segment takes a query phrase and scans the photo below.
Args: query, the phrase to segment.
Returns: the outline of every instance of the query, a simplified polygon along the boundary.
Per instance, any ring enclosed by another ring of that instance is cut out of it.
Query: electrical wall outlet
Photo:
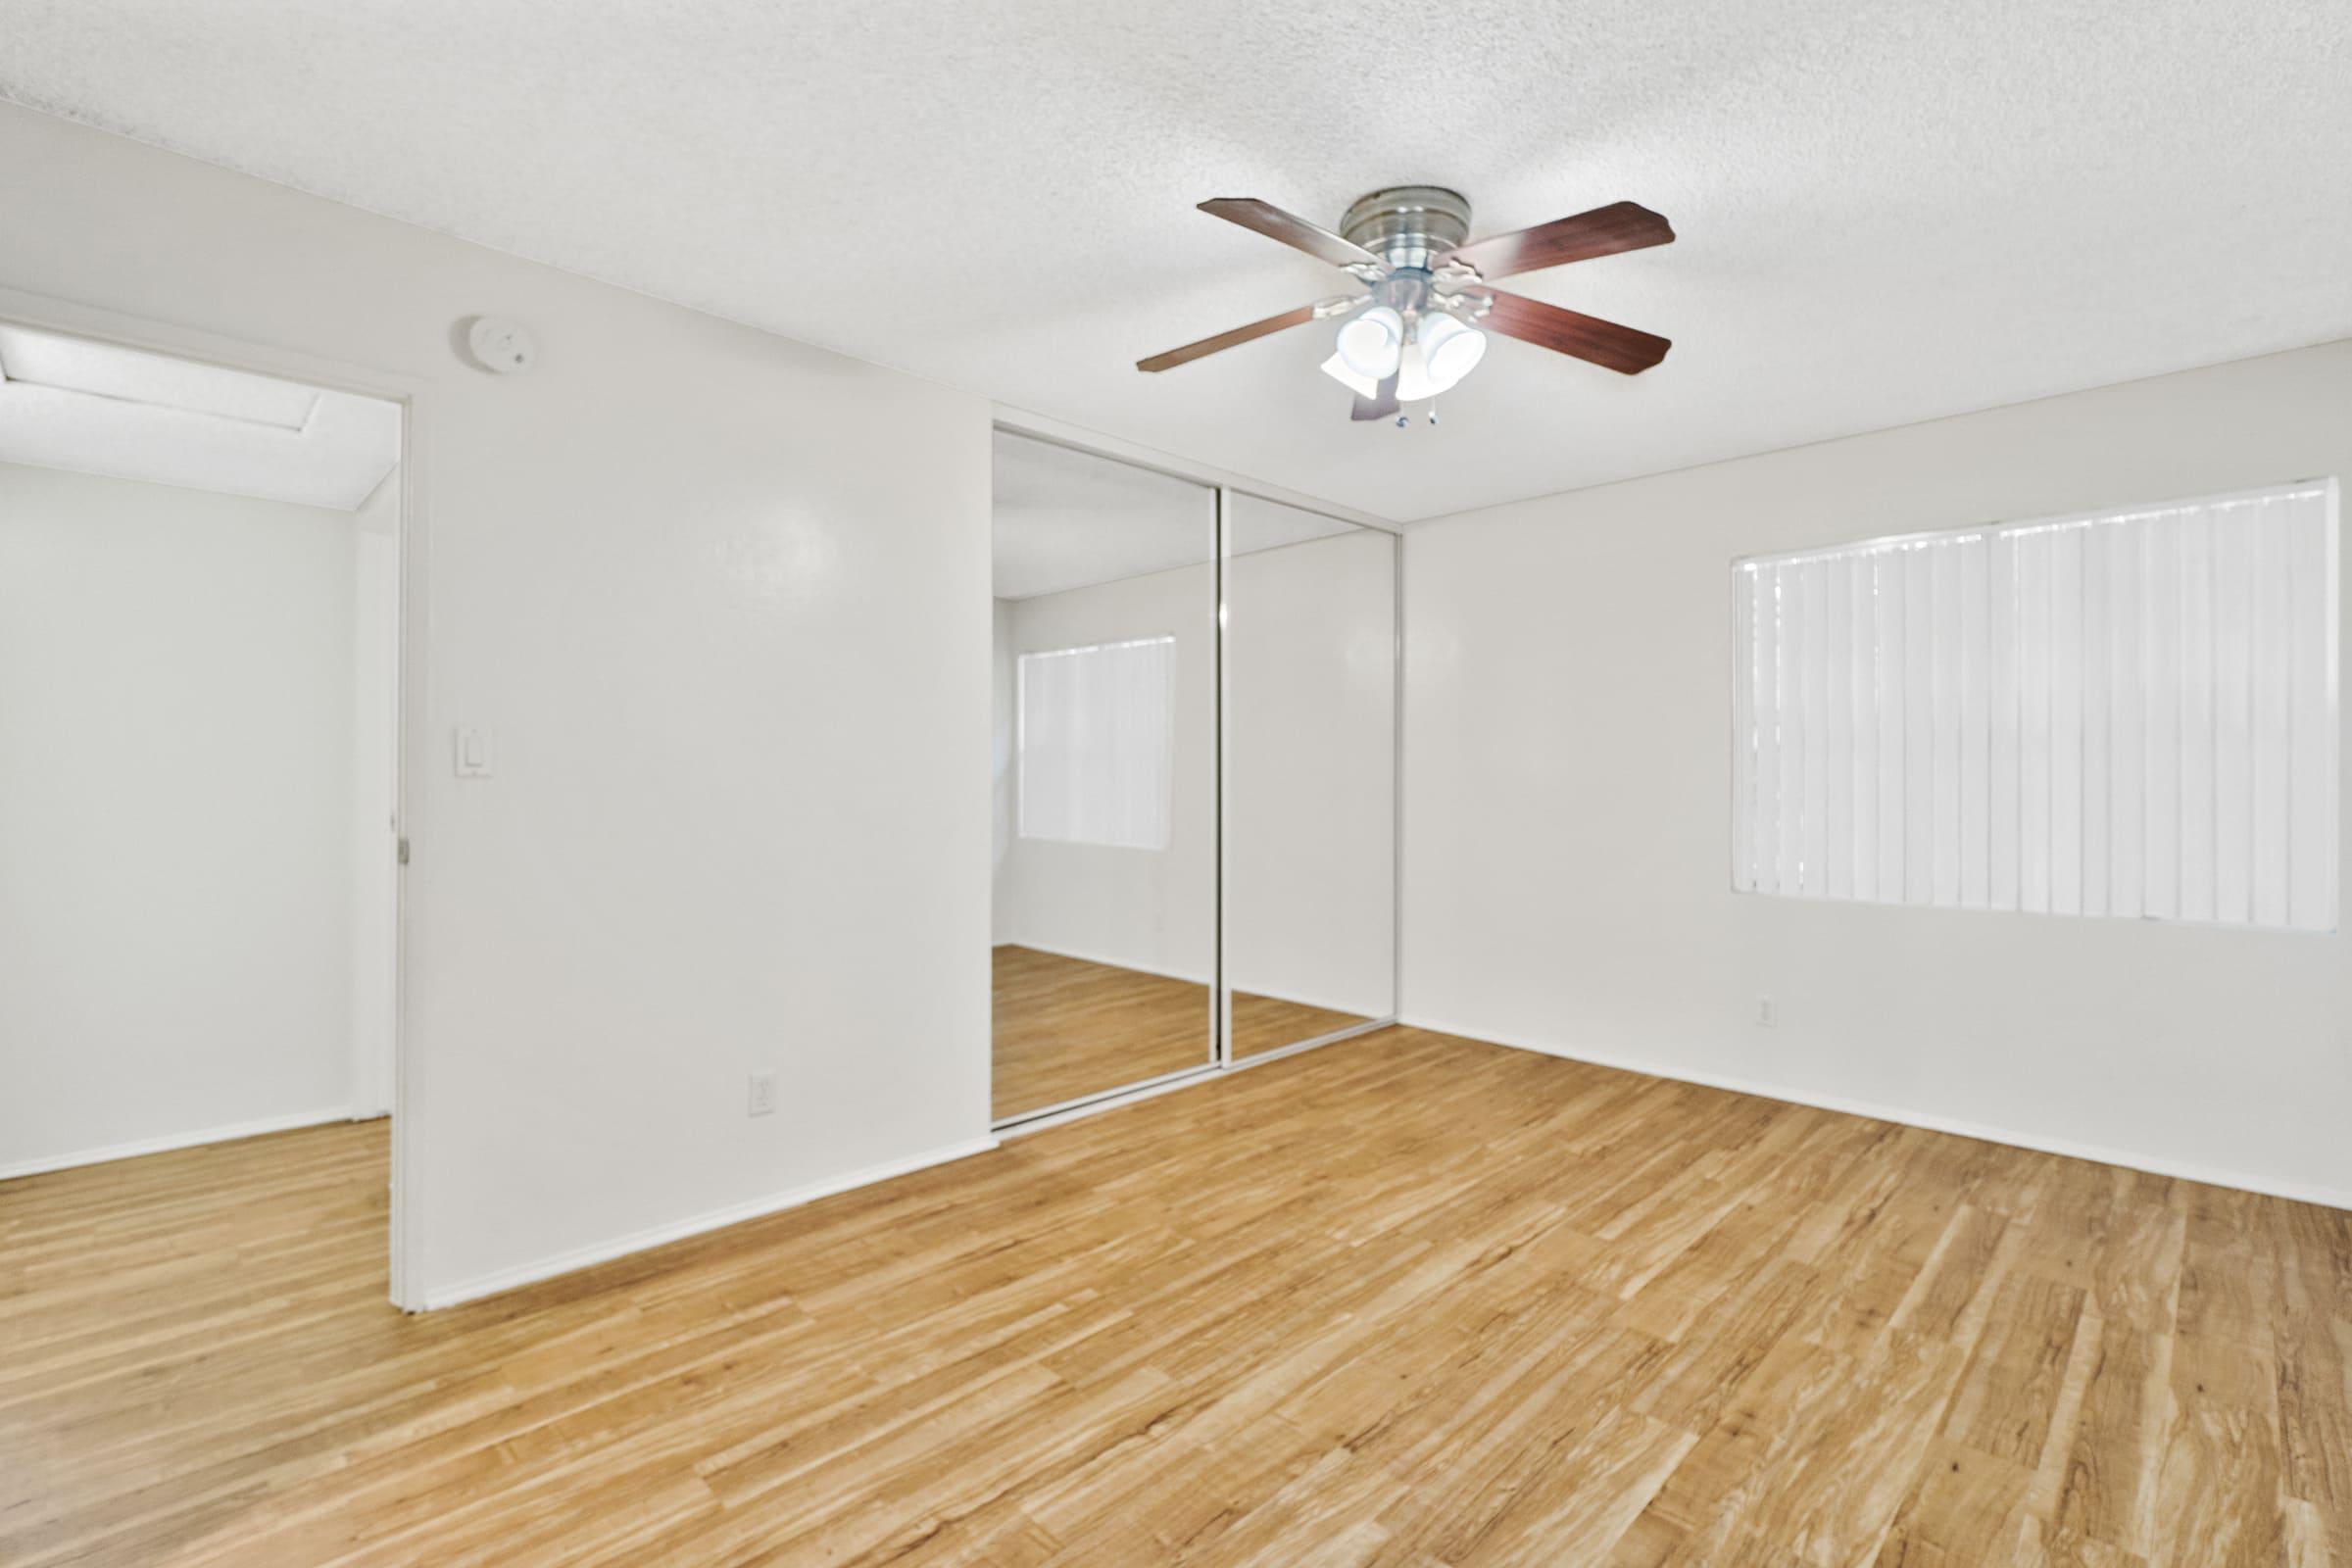
[[[760,1071],[749,1075],[748,1114],[755,1117],[772,1114],[777,1107],[778,1088],[777,1074],[772,1071]]]
[[[1756,1000],[1755,1020],[1758,1027],[1769,1029],[1776,1027],[1778,1018],[1776,1000],[1769,996],[1762,996]]]

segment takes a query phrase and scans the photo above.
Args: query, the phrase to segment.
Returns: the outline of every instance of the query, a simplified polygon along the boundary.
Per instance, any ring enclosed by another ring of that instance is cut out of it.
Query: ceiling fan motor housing
[[[1346,239],[1380,257],[1393,270],[1432,270],[1446,253],[1466,241],[1472,213],[1467,199],[1451,189],[1421,184],[1383,188],[1356,199],[1344,218],[1341,232]]]

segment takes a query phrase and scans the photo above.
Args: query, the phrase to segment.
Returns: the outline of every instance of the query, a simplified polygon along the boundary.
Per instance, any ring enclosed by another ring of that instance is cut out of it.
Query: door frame
[[[0,319],[125,347],[376,398],[401,409],[400,504],[396,524],[394,842],[397,867],[394,878],[391,1157],[387,1247],[390,1301],[406,1312],[423,1309],[419,1273],[422,1250],[418,1155],[423,1144],[416,1127],[413,1053],[410,1048],[412,919],[409,867],[421,828],[421,760],[428,753],[423,696],[428,690],[429,507],[428,421],[432,383],[414,375],[262,344],[63,298],[0,287]]]

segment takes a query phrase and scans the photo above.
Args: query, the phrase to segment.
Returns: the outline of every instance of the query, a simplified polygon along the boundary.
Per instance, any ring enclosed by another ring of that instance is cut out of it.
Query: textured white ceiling
[[[1463,0],[1455,5],[1065,0],[706,1],[690,6],[573,0],[0,0],[0,93],[210,160],[983,392],[1001,401],[1397,519],[1426,515],[2352,334],[2352,7],[2341,0]],[[1679,243],[1534,275],[1526,292],[1674,337],[1665,365],[1634,380],[1506,341],[1444,406],[1441,427],[1351,426],[1345,394],[1314,371],[1329,328],[1302,328],[1157,377],[1133,371],[1135,358],[1332,292],[1332,270],[1191,209],[1208,195],[1257,195],[1328,224],[1365,188],[1425,179],[1463,189],[1489,233],[1628,197],[1668,215]]]
[[[360,509],[400,460],[402,412],[389,402],[0,321],[0,461],[347,511]]]

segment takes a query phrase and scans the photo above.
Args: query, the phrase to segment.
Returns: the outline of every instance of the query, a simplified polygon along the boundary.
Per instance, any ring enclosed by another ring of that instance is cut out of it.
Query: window
[[[1167,636],[1020,655],[1018,662],[1019,833],[1024,838],[1152,850],[1166,849],[1170,834],[1176,641]]]
[[[1735,563],[1734,887],[1787,896],[2332,931],[2336,922],[2338,550],[2335,484],[2328,480],[2213,499],[1807,552]]]

